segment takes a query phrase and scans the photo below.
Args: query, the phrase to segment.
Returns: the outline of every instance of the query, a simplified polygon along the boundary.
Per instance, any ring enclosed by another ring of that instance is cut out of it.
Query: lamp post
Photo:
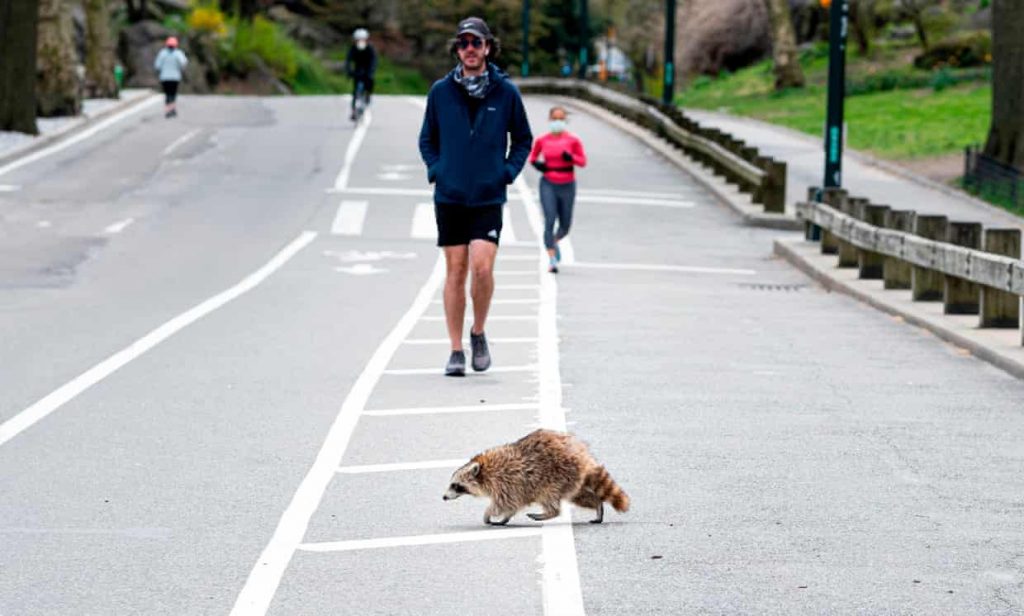
[[[529,40],[530,18],[530,0],[524,0],[522,14],[522,32],[523,30],[522,48],[521,77],[529,77]]]
[[[849,0],[821,0],[822,6],[830,10],[829,43],[829,60],[827,106],[827,114],[825,130],[825,166],[823,187],[828,188],[842,186],[842,169],[846,50],[849,19]],[[815,240],[820,239],[822,229],[814,224],[810,230],[810,239]]]
[[[674,62],[675,42],[675,32],[676,0],[666,0],[664,63],[663,88],[663,94],[662,99],[665,104],[672,104],[674,97],[674,86],[675,66]]]

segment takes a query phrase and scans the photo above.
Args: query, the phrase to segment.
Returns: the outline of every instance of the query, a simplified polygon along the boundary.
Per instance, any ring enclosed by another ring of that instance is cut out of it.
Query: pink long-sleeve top
[[[543,175],[550,183],[563,184],[574,181],[574,166],[585,167],[587,160],[581,140],[573,134],[567,131],[559,133],[548,133],[536,139],[528,159],[531,164],[541,157],[549,169]],[[569,152],[572,157],[572,162],[564,160],[562,156],[562,152]]]

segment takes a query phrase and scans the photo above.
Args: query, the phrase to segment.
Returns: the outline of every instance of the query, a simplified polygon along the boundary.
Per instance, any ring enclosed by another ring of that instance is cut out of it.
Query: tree
[[[851,23],[855,39],[857,43],[859,56],[865,57],[869,55],[871,50],[871,42],[874,34],[875,6],[875,0],[853,0],[851,8]]]
[[[984,153],[1003,163],[1024,171],[1024,4],[1017,0],[993,0],[993,64],[992,121]]]
[[[38,115],[45,117],[63,115],[76,115],[81,109],[81,93],[75,68],[77,63],[73,45],[73,34],[70,8],[64,0],[39,0],[39,8],[36,94]]]
[[[936,2],[933,0],[901,0],[899,4],[913,23],[921,46],[924,51],[928,51],[929,47],[929,40],[924,21],[924,15],[927,9]]]
[[[788,0],[767,0],[772,23],[773,45],[773,58],[776,90],[804,86],[805,80],[797,52],[795,36]]]
[[[83,0],[86,16],[86,76],[87,88],[92,96],[108,98],[116,98],[118,94],[114,73],[114,46],[110,31],[110,19],[106,0]]]
[[[0,0],[0,131],[14,131],[32,134],[38,134],[35,118],[36,108],[35,100],[36,28],[38,16],[38,0]]]

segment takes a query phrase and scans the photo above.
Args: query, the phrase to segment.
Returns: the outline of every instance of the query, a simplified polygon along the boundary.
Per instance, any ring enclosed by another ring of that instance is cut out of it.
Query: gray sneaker
[[[465,376],[466,364],[466,359],[463,351],[452,351],[446,366],[445,371],[446,376],[460,377]]]
[[[471,333],[470,338],[472,353],[472,366],[473,370],[479,372],[485,371],[491,366],[491,359],[486,338],[484,332],[478,335]]]

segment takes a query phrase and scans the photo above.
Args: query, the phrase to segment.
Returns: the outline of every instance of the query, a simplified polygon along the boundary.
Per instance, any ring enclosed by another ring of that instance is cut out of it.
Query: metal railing
[[[909,210],[894,210],[888,206],[872,204],[865,199],[853,198],[841,189],[827,189],[821,203],[813,200],[796,204],[796,216],[807,224],[809,240],[811,224],[821,227],[821,253],[838,255],[838,267],[857,268],[861,279],[882,279],[885,289],[910,289],[913,301],[942,301],[945,314],[977,314],[981,328],[1022,328],[1021,306],[1024,295],[1024,262],[1021,258],[1021,228],[984,229],[980,223],[950,221],[946,216],[921,215]],[[817,192],[818,188],[810,188],[809,197]]]
[[[528,93],[570,96],[594,103],[654,132],[680,148],[689,156],[710,167],[729,182],[737,185],[741,191],[750,193],[754,202],[763,204],[765,213],[783,214],[785,209],[786,177],[786,163],[760,154],[758,149],[718,129],[704,127],[684,114],[679,108],[661,103],[649,97],[640,97],[618,91],[590,82],[574,79],[537,78],[515,80],[521,92]]]

